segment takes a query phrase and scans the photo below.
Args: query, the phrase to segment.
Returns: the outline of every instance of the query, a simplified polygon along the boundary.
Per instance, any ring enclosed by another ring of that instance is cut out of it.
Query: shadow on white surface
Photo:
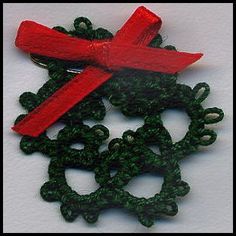
[[[49,127],[46,131],[47,136],[51,139],[56,140],[57,138],[58,132],[65,127],[65,124],[58,122],[56,123],[55,123]]]
[[[131,180],[124,188],[124,190],[128,191],[131,194],[137,197],[142,197],[149,198],[154,196],[155,194],[160,192],[163,181],[163,177],[160,175],[152,173],[144,173],[144,174],[137,176],[131,179]]]
[[[66,179],[69,186],[79,194],[83,195],[88,194],[89,194],[95,191],[100,187],[99,184],[96,183],[95,179],[94,172],[80,169],[72,168],[67,168],[65,172]]]

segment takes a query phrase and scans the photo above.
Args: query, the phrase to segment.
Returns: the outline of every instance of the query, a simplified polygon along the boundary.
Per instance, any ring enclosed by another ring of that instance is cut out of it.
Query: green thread
[[[73,221],[81,214],[87,222],[92,223],[96,222],[102,210],[114,207],[124,208],[137,216],[140,223],[148,227],[154,224],[155,220],[162,215],[174,215],[179,211],[176,203],[177,197],[186,195],[190,189],[189,185],[181,179],[180,168],[178,162],[188,155],[198,150],[199,146],[211,145],[216,139],[216,133],[206,128],[206,124],[211,124],[221,121],[224,115],[223,111],[217,107],[204,109],[201,104],[209,94],[211,88],[205,83],[199,83],[193,89],[186,85],[177,83],[177,74],[171,75],[161,73],[124,69],[114,73],[111,79],[90,94],[61,117],[58,121],[64,123],[65,127],[58,132],[57,139],[50,139],[47,135],[47,131],[35,138],[27,136],[23,136],[20,143],[21,150],[27,154],[35,152],[40,152],[51,158],[48,170],[49,180],[41,188],[40,192],[43,199],[50,202],[57,201],[61,202],[61,213],[66,221]],[[58,89],[75,76],[67,71],[67,68],[85,68],[87,63],[66,61],[35,55],[34,56],[47,65],[49,79],[36,93],[26,92],[21,95],[19,100],[21,105],[29,112],[35,108],[49,97]],[[108,99],[111,104],[119,108],[124,115],[131,117],[142,117],[145,123],[135,131],[129,130],[123,133],[122,138],[115,138],[108,144],[108,150],[100,152],[99,148],[109,136],[109,130],[100,124],[92,127],[83,124],[83,120],[90,119],[101,121],[107,113],[102,98]],[[139,198],[132,195],[122,188],[134,177],[147,172],[159,173],[164,177],[161,191],[150,198]],[[167,108],[176,108],[184,110],[191,119],[188,132],[180,141],[173,143],[170,135],[163,125],[160,115]],[[88,195],[80,195],[68,186],[65,176],[65,168],[82,168],[95,173],[95,179],[100,184],[100,188]],[[91,21],[84,17],[80,17],[74,20],[74,30],[68,31],[59,25],[53,28],[58,31],[76,37],[88,39],[108,39],[114,36],[104,28],[93,29]],[[158,34],[148,46],[152,47],[161,47],[162,37]],[[80,150],[72,149],[70,145],[77,142],[84,143],[84,148]],[[157,145],[160,150],[160,155],[154,153],[147,145]],[[170,50],[177,50],[174,46],[168,45],[163,48]],[[23,114],[16,119],[15,124],[27,115]],[[111,177],[110,170],[117,170],[116,174]]]

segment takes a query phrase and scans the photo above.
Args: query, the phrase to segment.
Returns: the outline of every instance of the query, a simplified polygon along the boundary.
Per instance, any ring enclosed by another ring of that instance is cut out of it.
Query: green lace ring
[[[92,168],[99,157],[99,152],[98,150],[103,141],[109,137],[109,132],[107,128],[101,125],[95,125],[90,128],[89,126],[81,124],[71,126],[66,126],[61,130],[59,132],[56,140],[49,138],[45,132],[38,137],[24,136],[21,140],[20,144],[20,148],[27,154],[31,154],[38,151],[50,157],[54,157],[56,155],[61,156],[65,156],[65,159],[68,158],[79,160],[80,166],[87,169]],[[80,143],[84,144],[84,148],[82,150],[78,150],[70,146],[75,143]]]
[[[131,131],[126,131],[123,135],[123,139],[113,140],[109,143],[109,151],[101,152],[101,159],[96,159],[97,165],[94,170],[96,175],[96,181],[102,186],[97,190],[91,194],[81,195],[77,193],[68,186],[65,176],[65,169],[70,167],[77,168],[81,168],[81,159],[68,155],[61,155],[59,159],[56,157],[52,158],[49,167],[49,181],[44,184],[41,189],[41,195],[45,201],[58,201],[62,203],[61,208],[61,213],[67,221],[74,221],[81,213],[87,222],[94,223],[98,218],[99,212],[104,209],[112,207],[119,207],[124,208],[137,215],[140,222],[145,226],[149,227],[153,224],[155,219],[161,215],[168,215],[172,216],[176,214],[178,210],[175,200],[177,196],[183,196],[188,193],[189,189],[188,184],[181,180],[179,165],[177,161],[172,159],[171,150],[171,143],[169,135],[161,124],[159,124],[159,118],[156,120],[157,130],[155,139],[161,141],[165,142],[164,146],[169,145],[169,152],[165,153],[166,157],[161,156],[154,153],[144,145],[143,137],[136,137],[135,133]],[[160,193],[148,199],[135,197],[122,189],[129,181],[133,177],[148,171],[156,172],[160,170],[164,177],[164,181]],[[114,177],[110,177],[110,166],[118,167],[118,171]],[[150,141],[146,140],[147,143],[153,142],[153,137]]]
[[[167,150],[171,150],[172,146],[171,138],[167,130],[163,126],[161,120],[159,116],[153,117],[146,117],[144,125],[136,130],[136,132],[128,130],[123,133],[122,139],[116,138],[111,141],[108,146],[108,150],[101,153],[100,163],[94,170],[95,174],[95,178],[97,182],[101,185],[109,184],[109,185],[121,188],[127,184],[133,177],[146,172],[151,171],[160,171],[161,169],[166,167],[166,163],[168,159],[166,161],[162,154]],[[147,146],[152,144],[158,146],[160,150],[161,156],[155,153]],[[113,168],[118,169],[117,174],[111,178],[110,172]],[[150,119],[152,121],[150,124]]]

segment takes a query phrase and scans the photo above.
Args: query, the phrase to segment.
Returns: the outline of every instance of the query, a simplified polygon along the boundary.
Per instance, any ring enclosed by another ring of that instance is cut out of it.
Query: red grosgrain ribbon
[[[19,28],[16,40],[16,46],[26,52],[66,60],[82,60],[87,61],[100,67],[89,66],[80,74],[76,76],[30,113],[11,129],[21,134],[36,137],[47,129],[53,123],[71,108],[112,76],[112,72],[103,71],[102,67],[112,70],[117,70],[123,67],[154,71],[173,74],[185,68],[189,65],[198,60],[202,55],[201,53],[194,54],[147,47],[147,46],[156,35],[161,26],[161,19],[144,7],[139,7],[117,33],[111,41],[98,40],[92,41],[82,39],[74,38],[44,26],[31,21],[26,21],[22,22]]]

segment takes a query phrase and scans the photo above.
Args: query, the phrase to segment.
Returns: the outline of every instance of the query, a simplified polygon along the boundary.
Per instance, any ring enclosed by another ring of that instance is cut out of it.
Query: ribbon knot
[[[111,54],[112,43],[110,42],[91,42],[91,46],[93,53],[92,57],[91,58],[91,62],[104,67],[111,70],[117,70],[120,68],[116,68],[114,65],[113,67],[110,58],[113,57],[109,54]]]
[[[162,19],[141,5],[133,14],[118,32],[112,40],[88,40],[72,37],[32,21],[23,21],[19,27],[15,43],[17,47],[28,53],[32,53],[54,58],[73,61],[87,61],[94,66],[89,66],[80,74],[76,76],[31,112],[11,129],[21,134],[36,137],[47,129],[53,123],[76,104],[107,80],[112,77],[112,70],[118,70],[122,68],[129,68],[154,71],[159,72],[173,74],[182,70],[199,59],[204,54],[198,53],[190,53],[173,51],[159,48],[152,48],[147,46],[157,34],[162,24]],[[110,71],[104,70],[109,69]]]

